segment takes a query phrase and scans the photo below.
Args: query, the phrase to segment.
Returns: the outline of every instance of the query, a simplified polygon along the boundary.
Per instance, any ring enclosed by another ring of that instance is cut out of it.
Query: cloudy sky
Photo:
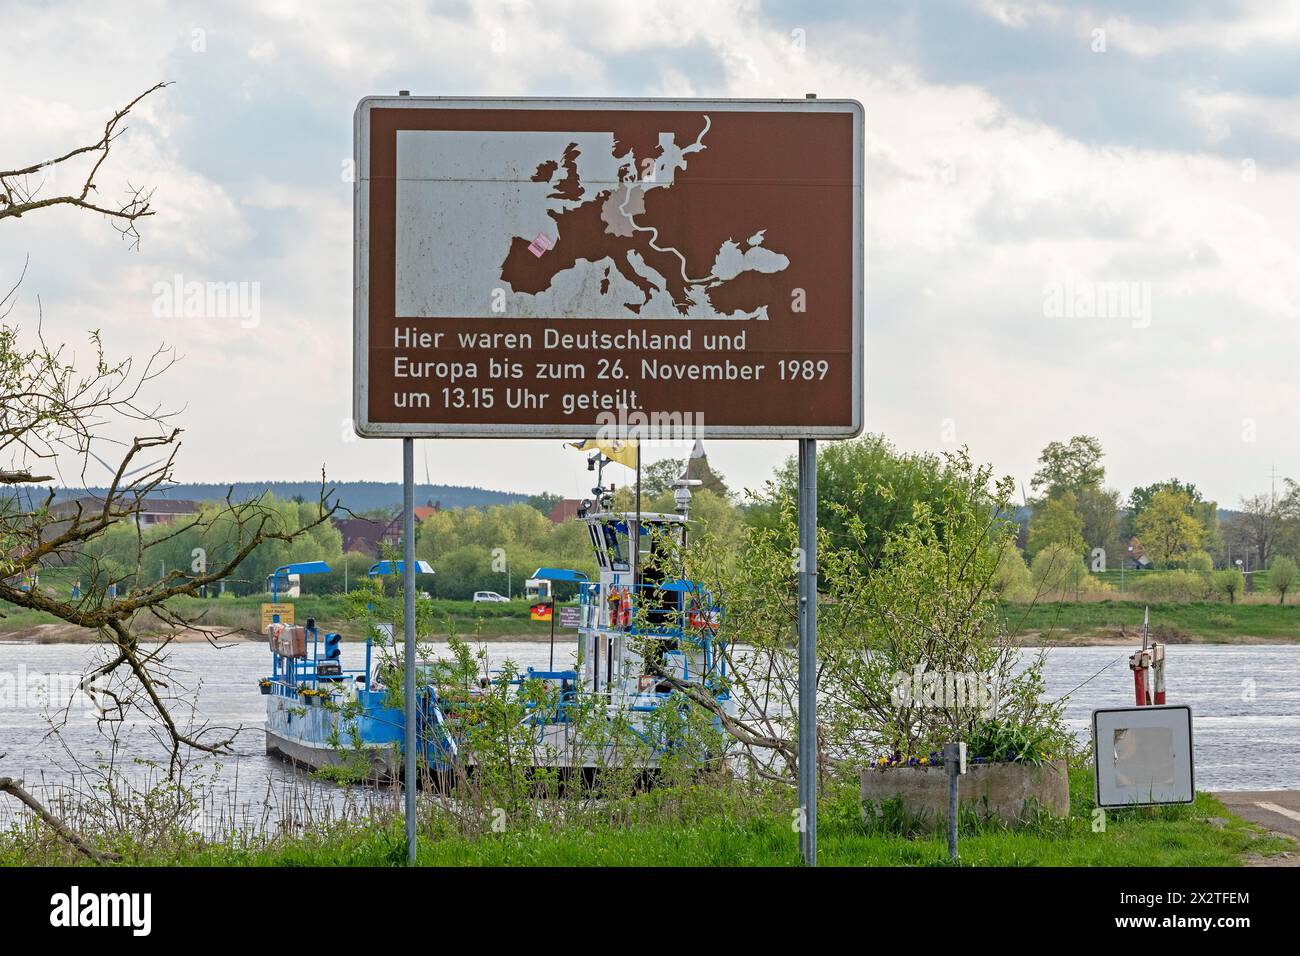
[[[1108,482],[1122,489],[1177,474],[1226,505],[1268,486],[1271,469],[1300,478],[1300,8],[1295,2],[961,2],[660,1],[654,4],[555,2],[26,2],[9,0],[0,42],[0,168],[25,165],[94,138],[111,111],[161,79],[175,84],[142,104],[100,181],[110,197],[128,183],[154,186],[157,211],[133,252],[102,219],[61,210],[0,223],[0,285],[7,287],[31,257],[13,320],[32,330],[40,307],[47,337],[75,343],[98,327],[114,350],[140,353],[166,341],[184,360],[156,387],[158,399],[185,407],[180,480],[307,479],[324,466],[335,479],[400,479],[400,443],[354,440],[350,432],[352,184],[346,178],[355,102],[369,94],[771,97],[854,97],[866,106],[867,425],[910,451],[970,447],[975,457],[1027,482],[1043,444],[1081,432],[1099,436],[1107,452]],[[552,442],[443,442],[425,442],[433,481],[578,495],[590,481],[579,456]],[[179,275],[187,281],[258,282],[261,320],[157,318],[153,288]],[[793,442],[714,442],[709,456],[733,484],[755,486],[793,449]],[[1133,292],[1118,308],[1088,305],[1119,289]]]

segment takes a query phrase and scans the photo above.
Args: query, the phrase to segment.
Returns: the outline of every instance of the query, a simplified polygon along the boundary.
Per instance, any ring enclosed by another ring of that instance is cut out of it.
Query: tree
[[[995,573],[990,583],[993,593],[1001,600],[1017,600],[1032,596],[1031,575],[1023,554],[1013,543],[1008,543],[1000,556]]]
[[[1298,571],[1296,563],[1286,556],[1279,556],[1274,559],[1269,569],[1269,584],[1279,592],[1279,604],[1285,603],[1285,595],[1296,583]]]
[[[1076,498],[1071,491],[1057,498],[1050,498],[1040,504],[1031,520],[1028,535],[1027,551],[1031,558],[1048,546],[1057,545],[1067,548],[1079,557],[1084,553],[1083,520],[1076,511]]]
[[[133,108],[148,96],[170,84],[159,83],[139,95],[111,117],[99,139],[52,158],[23,167],[0,171],[0,219],[18,218],[36,211],[63,205],[103,215],[135,248],[139,243],[138,221],[154,214],[151,204],[152,190],[129,187],[124,201],[110,204],[100,201],[96,178],[109,158],[112,145],[127,130],[123,123]],[[51,192],[45,188],[52,182],[65,180],[52,174],[57,170],[67,170],[79,160],[84,160],[87,170],[84,175],[73,175],[65,181],[80,183],[79,187],[67,193]]]
[[[1217,589],[1228,595],[1230,603],[1235,603],[1235,595],[1244,590],[1244,575],[1240,570],[1233,568],[1225,570],[1213,572]]]
[[[1273,554],[1283,530],[1285,515],[1281,502],[1273,494],[1259,494],[1243,499],[1240,512],[1236,519],[1239,532],[1246,546],[1255,551],[1257,569],[1266,567]]]
[[[1120,494],[1119,490],[1087,487],[1078,495],[1077,511],[1082,521],[1082,536],[1087,549],[1103,549],[1110,561],[1123,553],[1123,545],[1120,535]]]
[[[172,480],[180,433],[174,414],[147,398],[151,386],[175,361],[171,351],[162,346],[142,360],[111,357],[98,332],[89,333],[91,362],[75,362],[67,345],[51,346],[39,332],[29,339],[7,321],[16,307],[22,275],[0,302],[0,490],[0,544],[0,606],[43,612],[97,634],[103,651],[82,685],[99,707],[101,723],[115,724],[142,715],[160,724],[171,753],[171,771],[180,770],[183,751],[229,752],[235,729],[181,723],[172,716],[172,705],[187,693],[174,683],[161,648],[141,648],[141,626],[150,621],[164,625],[163,645],[182,629],[202,632],[214,641],[223,633],[175,610],[172,598],[199,595],[233,574],[248,557],[268,542],[289,545],[328,522],[335,509],[323,484],[317,503],[294,507],[295,520],[285,523],[280,513],[261,498],[209,509],[148,534],[141,532],[141,509],[148,497]],[[153,213],[148,190],[132,188],[123,203],[104,204],[95,183],[131,109],[157,85],[114,114],[98,141],[33,165],[0,172],[0,222],[23,219],[41,210],[63,205],[103,215],[135,246],[139,244],[138,222]],[[117,461],[107,490],[68,513],[53,513],[54,492],[32,493],[42,483],[80,477],[110,460]],[[222,555],[194,549],[155,580],[147,580],[140,569],[158,566],[154,559],[184,536],[219,532],[226,549]],[[32,584],[42,566],[75,562],[84,569],[81,596],[73,600]],[[66,169],[58,179],[82,184],[70,194],[42,194],[53,169]],[[90,167],[82,176],[73,171],[78,161]],[[304,523],[297,520],[302,507],[312,514]]]
[[[554,509],[563,499],[562,495],[546,492],[533,495],[528,497],[525,503],[530,507],[535,509],[544,516],[549,516]]]
[[[1087,579],[1087,569],[1079,553],[1066,545],[1053,542],[1041,549],[1032,561],[1031,577],[1037,595],[1053,594],[1059,599],[1065,599],[1071,591],[1077,597]]]
[[[1160,491],[1168,491],[1186,494],[1192,503],[1200,503],[1204,500],[1200,492],[1193,483],[1184,483],[1175,477],[1165,481],[1155,482],[1146,486],[1135,487],[1129,497],[1129,508],[1132,519],[1135,522],[1150,504],[1153,497]]]
[[[818,523],[837,541],[847,541],[854,518],[860,519],[865,531],[860,543],[863,559],[869,567],[878,561],[887,537],[913,520],[917,507],[928,504],[941,513],[944,500],[959,490],[959,480],[946,460],[933,455],[899,453],[883,435],[867,434],[856,440],[831,443],[819,452],[817,464],[818,500]],[[781,512],[796,501],[797,463],[793,456],[780,467],[758,504],[751,508],[748,516],[752,526],[782,528]]]
[[[1036,491],[1043,488],[1047,498],[1054,498],[1072,492],[1077,498],[1086,489],[1099,487],[1105,474],[1101,461],[1104,455],[1099,441],[1091,436],[1081,435],[1072,437],[1067,443],[1051,442],[1044,449],[1039,458],[1040,467],[1031,480],[1031,486]]]
[[[1129,497],[1127,511],[1121,532],[1126,540],[1135,535],[1138,521],[1157,493],[1164,491],[1186,494],[1191,503],[1188,512],[1201,524],[1203,531],[1201,546],[1212,554],[1218,553],[1224,542],[1219,526],[1217,502],[1205,500],[1194,484],[1173,478],[1144,486],[1135,487]]]
[[[848,503],[834,505],[843,532],[820,529],[819,560],[825,598],[818,616],[819,771],[836,765],[856,774],[865,762],[885,756],[926,757],[945,740],[967,739],[994,720],[1001,730],[1045,741],[1039,752],[1064,741],[1059,704],[1041,699],[1042,657],[1024,661],[1007,635],[993,585],[1002,555],[1013,545],[1014,525],[1009,521],[1012,480],[993,481],[990,470],[973,464],[964,451],[939,460],[935,472],[944,482],[934,501],[915,500],[908,518],[891,527],[873,565],[863,563],[879,533]],[[685,578],[696,581],[726,609],[717,630],[727,660],[733,708],[725,708],[675,679],[671,682],[717,718],[757,777],[791,782],[797,768],[797,645],[793,639],[799,614],[794,563],[788,546],[795,519],[792,503],[782,500],[776,526],[749,525],[739,549],[701,536],[687,549]],[[885,445],[877,439],[835,461],[837,466],[875,456]],[[961,677],[961,685],[940,705],[926,696],[942,694],[941,679],[952,685]]]
[[[1189,513],[1193,503],[1186,492],[1162,490],[1155,494],[1136,524],[1136,532],[1141,541],[1145,553],[1157,567],[1168,568],[1199,547],[1204,533],[1201,524]]]
[[[673,484],[682,474],[686,466],[685,460],[678,458],[667,458],[652,463],[647,466],[643,465],[642,474],[642,494],[647,497],[655,497],[672,490]]]

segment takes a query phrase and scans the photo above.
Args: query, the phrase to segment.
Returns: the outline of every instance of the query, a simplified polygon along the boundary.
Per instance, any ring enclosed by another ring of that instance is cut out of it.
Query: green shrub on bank
[[[1147,600],[1165,602],[1189,602],[1213,600],[1218,596],[1217,582],[1212,571],[1174,570],[1170,571],[1148,572],[1134,578],[1131,591]]]

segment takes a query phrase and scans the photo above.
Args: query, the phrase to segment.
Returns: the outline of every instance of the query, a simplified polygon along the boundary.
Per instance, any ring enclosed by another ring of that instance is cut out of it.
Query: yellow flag
[[[580,451],[587,452],[599,449],[604,456],[631,469],[635,469],[637,464],[637,453],[638,441],[633,439],[593,440],[589,439],[581,442],[570,443],[570,446]]]

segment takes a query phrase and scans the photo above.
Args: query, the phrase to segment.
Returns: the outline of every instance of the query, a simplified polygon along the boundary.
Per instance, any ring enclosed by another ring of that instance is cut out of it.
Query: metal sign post
[[[416,751],[417,742],[416,711],[415,580],[413,479],[414,469],[413,438],[403,438],[403,575],[405,660],[404,673],[405,746],[405,822],[409,863],[416,861],[416,793],[418,785]]]
[[[963,741],[944,745],[942,750],[944,765],[948,778],[948,851],[950,860],[956,861],[958,857],[959,785],[959,777],[967,772],[966,761],[966,745]]]
[[[800,561],[798,579],[799,615],[798,685],[798,797],[801,814],[800,847],[805,865],[816,866],[817,762],[816,707],[817,552],[817,512],[816,439],[800,439],[799,444],[798,469],[798,545]]]

